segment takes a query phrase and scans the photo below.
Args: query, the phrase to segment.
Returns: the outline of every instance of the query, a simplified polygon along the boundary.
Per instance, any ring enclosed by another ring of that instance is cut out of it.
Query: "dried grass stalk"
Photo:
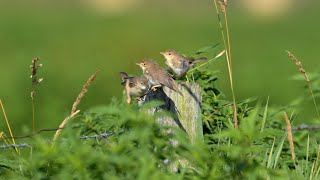
[[[1,98],[0,100],[0,104],[2,111],[3,114],[8,128],[10,135],[12,138],[13,145],[14,144],[16,144],[15,141],[12,131],[10,127],[10,125],[6,114]],[[19,155],[19,150],[18,152],[17,148],[15,148],[16,151]]]
[[[288,55],[295,63],[299,70],[299,71],[304,77],[307,82],[311,81],[310,80],[307,75],[305,70],[302,65],[301,61],[298,60],[291,52],[287,51]]]
[[[292,156],[292,160],[295,161],[294,145],[293,140],[291,125],[291,124],[286,112],[284,112],[284,118],[286,122],[286,126],[288,135],[288,139],[290,146],[290,148]]]
[[[232,94],[233,106],[234,123],[236,130],[238,127],[238,122],[237,111],[236,100],[233,85],[232,66],[231,54],[230,43],[230,37],[228,28],[228,24],[226,12],[227,0],[219,0],[220,7],[223,12],[225,16],[225,20],[227,36],[228,43],[227,43],[221,20],[220,15],[217,4],[217,0],[214,0],[214,2],[215,8],[219,23],[221,33],[223,41],[224,46],[226,51],[226,56],[228,68],[229,78],[230,82],[230,86]]]
[[[53,141],[55,141],[58,137],[62,130],[70,120],[80,112],[80,110],[78,110],[76,111],[68,116],[68,117],[64,119],[62,123],[60,124],[59,128],[56,132],[54,136]]]
[[[313,100],[313,101],[316,111],[317,114],[319,119],[320,119],[320,115],[317,103],[315,99],[315,98],[311,85],[309,77],[307,75],[305,70],[302,65],[301,61],[298,60],[291,52],[287,51],[289,57],[294,61],[298,68],[300,73],[302,74],[306,81],[311,95]]]
[[[88,88],[92,82],[96,77],[99,70],[97,70],[94,74],[90,76],[86,83],[84,85],[81,92],[80,92],[78,96],[74,102],[72,107],[70,115],[66,118],[63,121],[60,125],[58,130],[56,132],[54,136],[53,141],[55,141],[58,137],[61,131],[72,118],[77,115],[80,111],[81,110],[76,110],[84,95],[87,91]]]
[[[81,92],[80,92],[78,96],[74,102],[71,110],[71,114],[75,112],[77,108],[77,107],[81,101],[81,100],[86,92],[87,92],[88,87],[89,87],[92,82],[96,77],[98,72],[100,71],[98,69],[94,74],[90,76],[90,77],[84,85]]]

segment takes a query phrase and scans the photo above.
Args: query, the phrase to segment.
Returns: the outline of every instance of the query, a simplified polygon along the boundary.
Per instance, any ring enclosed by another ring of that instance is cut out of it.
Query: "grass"
[[[38,64],[39,58],[34,58],[30,67],[31,69],[31,76],[30,76],[32,80],[32,89],[31,93],[32,109],[32,129],[34,133],[36,131],[35,122],[35,103],[36,91],[40,84],[43,80],[43,78],[38,78],[38,76],[37,76],[39,68],[43,67],[42,66],[42,64]]]
[[[292,154],[292,160],[295,161],[294,145],[293,140],[292,132],[291,127],[291,123],[288,117],[286,112],[284,112],[284,120],[285,118],[287,129],[286,127],[287,131],[287,135],[290,146],[291,156]]]
[[[69,116],[63,120],[59,127],[59,128],[56,132],[53,138],[53,141],[57,140],[57,139],[63,128],[65,128],[66,124],[80,112],[80,110],[77,110],[78,106],[88,89],[88,88],[92,82],[93,82],[97,75],[99,71],[97,71],[93,74],[92,74],[84,85],[81,91],[74,102],[72,106],[71,112]]]
[[[238,119],[237,115],[236,102],[234,90],[233,81],[232,71],[231,56],[231,51],[230,38],[228,26],[227,13],[227,2],[226,0],[220,1],[219,2],[221,10],[224,14],[224,18],[226,27],[225,29],[227,36],[227,42],[226,40],[223,26],[221,21],[220,14],[218,9],[217,2],[218,1],[214,0],[214,3],[218,19],[221,33],[225,50],[226,50],[226,57],[228,68],[229,77],[231,92],[232,95],[234,115],[233,114],[234,124],[235,128],[238,128]]]
[[[0,104],[4,118],[7,125],[7,127],[9,131],[11,138],[13,144],[16,144],[15,141],[10,125],[7,117],[6,112],[3,105],[1,98],[0,100]],[[6,141],[6,138],[4,133],[2,131],[1,133],[1,138],[3,138],[3,140],[4,140],[7,145],[8,143],[8,141]],[[15,151],[19,154],[20,154],[17,148],[15,148]]]
[[[304,77],[310,92],[310,94],[311,94],[315,109],[319,119],[320,119],[320,116],[317,103],[316,104],[316,99],[313,92],[309,77],[307,75],[306,71],[303,67],[301,61],[298,60],[291,52],[287,51],[288,55],[292,60],[293,61],[294,61],[299,70],[299,71],[303,77]]]
[[[167,113],[158,113],[151,115],[144,111],[150,108],[158,108],[163,104],[155,102],[140,106],[136,104],[129,105],[123,100],[113,99],[109,104],[89,108],[80,111],[79,104],[84,99],[89,86],[97,76],[98,70],[88,79],[73,104],[70,112],[53,135],[54,146],[50,146],[51,141],[44,138],[41,133],[32,138],[28,137],[18,141],[31,143],[32,148],[19,150],[15,148],[0,154],[0,177],[7,179],[45,179],[49,178],[60,179],[202,179],[319,179],[320,165],[320,147],[317,132],[295,131],[292,128],[295,107],[290,106],[279,108],[271,105],[272,99],[267,98],[266,105],[252,98],[236,102],[234,92],[232,71],[230,38],[227,19],[227,13],[226,5],[221,7],[225,19],[227,39],[224,35],[224,31],[219,20],[224,46],[222,51],[209,61],[190,70],[187,75],[187,79],[200,84],[202,89],[202,116],[205,141],[191,143],[182,129],[162,126],[155,122],[155,117],[164,116],[171,116]],[[233,101],[226,100],[224,93],[215,85],[220,79],[218,75],[207,66],[225,53],[227,62]],[[316,95],[312,90],[320,87],[312,86],[320,83],[312,83],[299,61],[290,52],[289,57],[296,62],[300,72],[305,77],[317,112]],[[9,139],[3,132],[0,133],[2,141],[7,145],[19,143],[13,134],[1,100],[0,102],[2,110],[10,135]],[[88,136],[105,132],[111,134],[106,138],[97,137],[90,139],[81,140],[79,136]],[[171,165],[180,161],[189,162],[184,165],[177,163],[176,169],[172,170]],[[34,110],[31,120],[35,121],[35,112]],[[203,48],[207,51],[216,51],[211,48]],[[69,91],[71,87],[64,87],[65,92]],[[290,119],[286,112],[293,112]],[[214,0],[217,10],[219,16],[217,4]],[[173,139],[179,143],[172,143]],[[41,107],[36,107],[39,112]],[[174,133],[167,133],[169,130]]]
[[[237,104],[241,121],[238,129],[234,129],[227,119],[233,116],[232,106],[217,95],[216,99],[206,95],[212,93],[212,89],[206,89],[216,82],[208,80],[213,76],[206,76],[207,71],[195,70],[193,75],[196,82],[203,83],[204,105],[212,104],[209,100],[216,104],[215,109],[207,118],[210,129],[205,130],[205,143],[191,144],[184,134],[180,129],[174,129],[174,133],[170,135],[166,134],[167,127],[159,125],[153,121],[153,117],[144,113],[140,110],[161,104],[149,104],[141,107],[136,105],[127,105],[125,101],[114,100],[111,104],[86,110],[81,113],[74,111],[77,115],[74,122],[65,126],[59,137],[55,139],[55,146],[51,146],[48,142],[39,135],[32,139],[28,139],[34,150],[20,149],[24,152],[20,158],[7,153],[3,154],[4,160],[13,159],[12,161],[0,161],[3,177],[10,178],[45,178],[49,176],[53,178],[65,177],[70,178],[86,178],[90,179],[113,178],[125,179],[148,178],[164,178],[169,179],[184,178],[202,178],[209,179],[230,178],[234,179],[245,178],[267,178],[271,179],[275,178],[300,177],[315,179],[319,178],[319,160],[317,146],[314,142],[317,136],[307,136],[307,146],[300,145],[295,155],[296,162],[292,163],[292,157],[286,152],[291,146],[286,143],[285,139],[289,137],[291,145],[297,132],[292,132],[292,137],[280,127],[276,128],[273,124],[278,121],[265,114],[273,114],[267,103],[263,109],[258,106],[247,109],[248,101],[241,104]],[[184,159],[190,162],[190,166],[182,167],[178,166],[178,172],[173,172],[166,165],[166,159],[173,161],[177,159]],[[98,132],[119,132],[107,138],[80,140],[80,135],[91,135]],[[179,146],[173,146],[169,141],[173,138],[179,141]],[[209,110],[203,109],[203,116]],[[261,121],[260,113],[265,119]]]

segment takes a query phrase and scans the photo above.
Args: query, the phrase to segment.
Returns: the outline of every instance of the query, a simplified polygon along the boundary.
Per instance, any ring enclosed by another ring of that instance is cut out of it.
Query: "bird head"
[[[171,60],[175,58],[175,57],[179,55],[173,50],[169,50],[171,49],[164,51],[165,52],[160,52],[160,54],[162,54],[165,58],[165,59],[170,61]]]
[[[149,82],[147,78],[143,77],[139,77],[138,79],[137,77],[136,86],[140,87],[139,88],[139,89],[146,90],[149,88]]]
[[[144,73],[146,69],[148,69],[154,65],[155,65],[155,62],[152,60],[148,59],[144,59],[139,63],[135,63],[139,66],[140,66]]]

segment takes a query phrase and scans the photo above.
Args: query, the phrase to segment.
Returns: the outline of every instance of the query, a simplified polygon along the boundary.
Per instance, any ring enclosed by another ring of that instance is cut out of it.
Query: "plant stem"
[[[32,98],[32,124],[33,132],[35,132],[35,104],[33,96]]]
[[[4,107],[2,103],[2,101],[0,98],[0,105],[2,109],[3,114],[8,128],[11,138],[12,136],[12,141],[15,145],[15,140],[13,136],[13,134],[11,130],[10,125],[8,121]],[[16,152],[19,154],[18,150],[19,149],[15,148]]]
[[[222,24],[216,0],[214,0],[215,7],[219,23],[220,28],[223,41],[225,50],[226,50],[226,56],[228,68],[230,83],[231,90],[232,94],[233,104],[234,124],[235,128],[239,128],[238,127],[237,110],[235,96],[233,84],[233,80],[231,64],[230,41],[229,35],[228,28],[227,29],[228,47],[227,45],[225,35]],[[228,27],[228,23],[226,15],[226,10],[225,13],[226,27]]]

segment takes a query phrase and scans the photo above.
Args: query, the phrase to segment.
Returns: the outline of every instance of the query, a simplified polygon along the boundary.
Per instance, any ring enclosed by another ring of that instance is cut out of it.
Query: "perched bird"
[[[129,77],[127,73],[123,72],[120,72],[121,80],[122,80],[121,84],[125,86],[125,90],[127,98],[127,101],[130,105],[131,101],[132,96],[133,97],[139,99],[145,95],[149,90],[150,89],[150,85],[148,79],[144,77]]]
[[[195,59],[191,59],[179,54],[173,50],[166,50],[166,51],[159,53],[161,54],[165,57],[166,61],[165,62],[170,69],[175,73],[177,77],[182,77],[186,74],[190,67],[191,67],[196,63],[203,60],[207,60],[208,59],[204,57]]]
[[[176,92],[183,96],[183,95],[176,86],[175,82],[171,75],[168,73],[162,68],[154,61],[150,59],[144,59],[139,63],[137,63],[141,68],[142,69],[145,76],[150,82],[152,85],[152,90],[156,91],[155,90],[157,87],[166,86]]]

